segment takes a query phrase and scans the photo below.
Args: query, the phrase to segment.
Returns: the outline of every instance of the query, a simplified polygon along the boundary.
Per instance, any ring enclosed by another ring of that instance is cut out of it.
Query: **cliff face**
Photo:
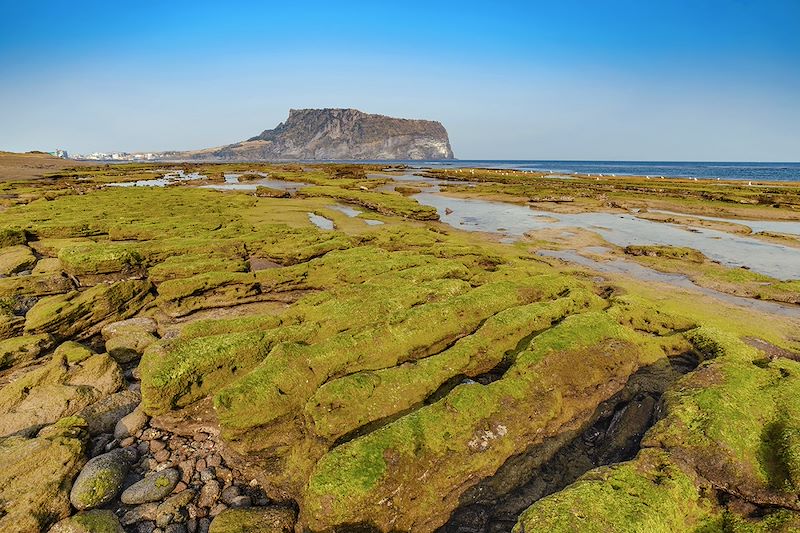
[[[401,119],[366,113],[353,109],[305,109],[290,111],[288,119],[271,130],[266,130],[259,135],[239,143],[217,148],[187,153],[193,159],[252,160],[301,159],[336,159],[417,160],[450,159],[454,157],[445,128],[437,121]]]

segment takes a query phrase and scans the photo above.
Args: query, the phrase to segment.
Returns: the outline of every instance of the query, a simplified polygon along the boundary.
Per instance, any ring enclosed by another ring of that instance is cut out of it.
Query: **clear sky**
[[[437,119],[447,127],[456,156],[463,159],[579,159],[800,161],[800,0],[767,0],[472,2],[315,2],[202,2],[108,2],[0,0],[0,150],[67,149],[72,152],[189,149],[226,144],[247,138],[286,119],[289,108],[348,107],[400,117]]]

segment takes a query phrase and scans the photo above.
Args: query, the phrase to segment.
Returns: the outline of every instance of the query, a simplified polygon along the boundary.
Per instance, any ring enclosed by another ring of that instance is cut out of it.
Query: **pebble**
[[[228,506],[223,503],[219,503],[212,507],[209,513],[209,516],[213,518],[228,508]]]
[[[170,453],[167,449],[162,449],[154,454],[153,456],[156,461],[160,463],[162,463],[168,461],[170,457]]]
[[[147,521],[154,521],[156,517],[156,513],[158,505],[157,503],[152,502],[140,505],[126,512],[123,516],[121,521],[123,525],[128,526],[138,522]]]
[[[145,521],[143,522],[139,522],[136,527],[136,533],[154,533],[156,529],[156,525],[155,525],[154,521]]]
[[[186,519],[183,515],[186,506],[194,499],[195,493],[193,490],[187,490],[168,498],[158,506],[156,519],[156,523],[159,527],[163,527],[173,522],[182,522]]]
[[[223,503],[229,504],[236,498],[240,496],[240,490],[237,486],[233,485],[227,487],[222,491],[220,499]]]
[[[141,406],[137,406],[132,412],[126,415],[118,421],[114,429],[114,437],[118,439],[124,439],[127,437],[131,437],[141,431],[148,422],[148,416],[141,410]]]
[[[231,508],[243,508],[250,507],[252,504],[251,497],[244,495],[238,496],[232,499],[229,504]]]
[[[200,477],[201,481],[205,482],[210,480],[215,479],[215,475],[214,470],[210,468],[206,468],[200,472]]]
[[[201,507],[211,507],[215,504],[221,493],[221,488],[219,482],[213,479],[206,482],[203,486],[199,494],[197,505]]]
[[[144,478],[126,489],[121,496],[121,501],[126,504],[130,505],[134,505],[158,501],[168,496],[173,490],[178,482],[180,475],[177,469],[170,468],[159,472],[146,475]]]

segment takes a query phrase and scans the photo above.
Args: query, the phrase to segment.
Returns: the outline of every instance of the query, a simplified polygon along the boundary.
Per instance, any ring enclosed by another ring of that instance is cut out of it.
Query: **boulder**
[[[25,331],[31,333],[49,332],[61,340],[75,336],[88,337],[106,322],[134,314],[151,298],[152,285],[147,280],[129,280],[110,284],[100,284],[82,292],[74,291],[61,295],[44,298],[35,304],[26,315]]]
[[[83,465],[86,437],[81,420],[72,416],[42,430],[36,438],[14,437],[0,438],[0,531],[45,531],[53,523],[70,515],[69,489],[72,481]]]
[[[22,245],[17,245],[0,249],[0,275],[9,276],[23,271],[30,270],[36,262],[36,258],[29,247]]]
[[[293,510],[282,507],[267,507],[265,508],[231,509],[224,510],[213,519],[210,526],[209,533],[293,533],[295,524],[295,514]]]
[[[159,472],[150,473],[141,480],[128,487],[121,495],[121,501],[128,505],[136,505],[159,501],[167,497],[174,489],[180,478],[180,474],[178,470],[174,468],[169,468]]]
[[[114,437],[119,440],[136,435],[139,431],[143,429],[149,419],[149,418],[140,407],[138,407],[118,421],[114,429]]]
[[[54,357],[61,357],[65,358],[68,364],[78,363],[90,357],[96,353],[84,345],[74,341],[68,341],[59,345],[54,352]]]
[[[34,273],[27,276],[14,276],[6,278],[0,278],[0,297],[10,298],[37,297],[60,294],[73,290],[74,286],[71,280],[67,277],[59,273]]]
[[[45,334],[19,336],[0,341],[0,370],[14,366],[18,364],[30,362],[39,357],[53,346],[54,341],[51,335],[44,333]]]
[[[143,331],[131,331],[120,335],[115,335],[106,341],[106,350],[110,356],[122,364],[131,362],[141,357],[147,347],[158,340],[155,336],[150,333]]]
[[[21,335],[24,325],[24,317],[14,315],[9,312],[4,312],[4,310],[0,309],[0,341]]]
[[[101,330],[101,334],[104,339],[108,340],[113,337],[138,332],[143,332],[155,335],[158,329],[158,325],[156,321],[149,317],[136,317],[107,324]]]
[[[140,395],[130,390],[125,390],[103,398],[96,402],[83,408],[78,414],[87,421],[89,433],[93,436],[105,433],[109,433],[113,432],[118,422],[125,416],[131,413],[140,404]]]
[[[63,357],[55,357],[46,365],[31,371],[0,389],[0,436],[19,432],[32,433],[44,425],[53,423],[63,417],[73,415],[82,409],[120,389],[123,383],[122,371],[117,363],[106,354],[92,356],[81,362],[70,366]]]
[[[109,510],[90,510],[92,511],[80,512],[75,515],[61,521],[51,528],[49,533],[125,533],[121,525],[119,520],[113,512]]]
[[[51,258],[47,257],[45,258],[39,259],[32,271],[32,274],[46,274],[61,273],[63,269],[60,260],[56,258]]]
[[[80,510],[85,510],[98,507],[113,500],[122,488],[122,484],[130,466],[131,457],[125,450],[117,449],[110,452],[97,456],[86,463],[74,483],[70,495],[70,501],[74,507]]]

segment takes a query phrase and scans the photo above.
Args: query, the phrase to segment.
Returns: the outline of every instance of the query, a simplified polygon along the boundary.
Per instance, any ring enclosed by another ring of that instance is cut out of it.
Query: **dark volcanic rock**
[[[290,111],[287,121],[246,141],[212,149],[168,154],[180,158],[215,160],[261,160],[294,159],[310,160],[321,159],[346,160],[425,160],[450,159],[454,158],[446,129],[437,121],[403,119],[364,113],[354,109],[305,109]]]

